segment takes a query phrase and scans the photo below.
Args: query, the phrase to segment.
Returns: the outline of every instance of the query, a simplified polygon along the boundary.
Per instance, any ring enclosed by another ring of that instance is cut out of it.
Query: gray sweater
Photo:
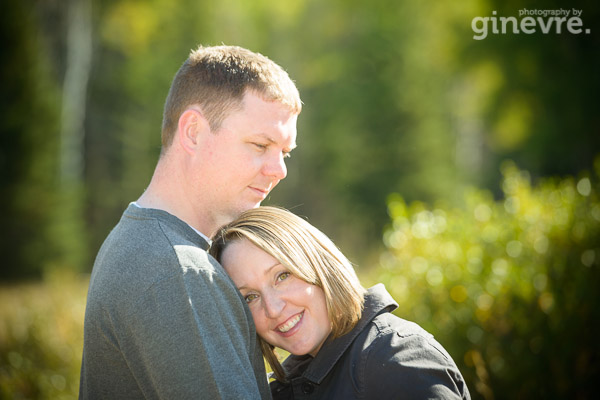
[[[167,212],[153,209],[142,209],[131,204],[104,243],[97,256],[91,276],[85,318],[83,355],[80,386],[80,399],[249,399],[270,398],[263,361],[257,341],[251,313],[231,280],[219,264],[207,254],[208,244],[190,226]]]

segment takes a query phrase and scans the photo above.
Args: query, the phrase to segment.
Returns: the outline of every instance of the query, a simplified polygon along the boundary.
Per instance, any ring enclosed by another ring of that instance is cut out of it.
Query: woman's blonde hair
[[[350,262],[326,235],[303,219],[284,209],[264,206],[243,212],[236,220],[221,228],[213,238],[210,252],[220,263],[222,254],[228,244],[238,240],[246,239],[276,259],[294,275],[308,283],[320,287],[324,292],[329,318],[331,322],[332,337],[339,337],[351,331],[361,317],[365,292]],[[259,337],[262,352],[279,380],[285,380],[283,369],[274,352],[274,347]]]

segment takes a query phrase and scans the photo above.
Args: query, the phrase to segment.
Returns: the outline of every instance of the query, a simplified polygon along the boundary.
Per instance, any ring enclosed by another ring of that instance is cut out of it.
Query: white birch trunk
[[[86,110],[86,96],[89,77],[91,68],[92,46],[91,0],[70,0],[68,8],[67,51],[67,58],[65,76],[63,84],[61,127],[60,179],[63,186],[73,184],[80,184],[83,178],[84,156],[84,125]]]

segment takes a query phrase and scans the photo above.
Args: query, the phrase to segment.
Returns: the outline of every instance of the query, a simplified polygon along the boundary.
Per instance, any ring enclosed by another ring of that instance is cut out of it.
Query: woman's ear
[[[196,149],[200,142],[199,137],[203,132],[205,130],[210,130],[208,122],[198,107],[190,107],[183,112],[179,117],[177,134],[180,145],[185,152],[191,154],[195,153]]]

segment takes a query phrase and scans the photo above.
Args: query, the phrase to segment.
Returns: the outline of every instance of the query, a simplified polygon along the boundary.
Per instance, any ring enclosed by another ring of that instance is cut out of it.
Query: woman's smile
[[[286,333],[290,332],[290,334],[294,333],[289,331],[291,330],[291,329],[296,327],[299,322],[301,321],[303,314],[303,312],[302,312],[289,319],[284,323],[278,326],[277,330],[282,333]]]
[[[269,343],[296,355],[315,355],[331,332],[331,324],[328,313],[323,289],[294,276],[281,262],[246,239],[232,241],[223,251],[221,263],[240,291],[252,313],[258,335]]]

